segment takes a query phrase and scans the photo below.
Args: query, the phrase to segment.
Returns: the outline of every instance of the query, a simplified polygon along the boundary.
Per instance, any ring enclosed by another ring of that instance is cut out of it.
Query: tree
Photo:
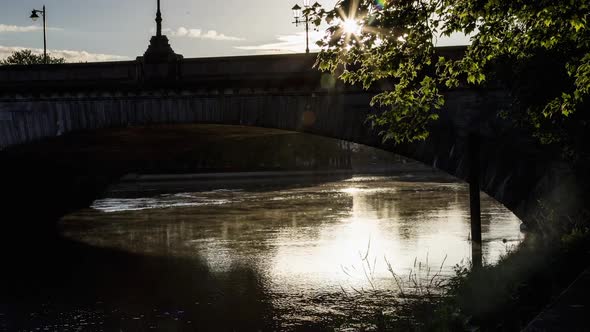
[[[392,139],[399,143],[428,138],[428,123],[437,119],[444,102],[444,91],[462,84],[480,86],[490,82],[499,82],[511,92],[514,106],[504,112],[504,116],[530,128],[543,142],[566,142],[575,145],[580,126],[588,123],[587,109],[590,90],[590,31],[587,24],[590,17],[590,0],[340,0],[333,10],[310,9],[317,26],[324,21],[329,24],[324,39],[317,44],[322,48],[316,65],[323,71],[339,71],[341,79],[350,84],[361,84],[366,88],[383,79],[395,80],[395,86],[374,96],[372,103],[385,110],[370,116],[373,125],[380,128],[384,140]],[[435,47],[439,38],[459,33],[471,38],[463,57],[454,59],[437,54]]]
[[[0,61],[0,65],[21,65],[44,64],[44,56],[35,54],[31,50],[25,49],[27,50],[16,51],[5,59]],[[64,58],[53,57],[48,54],[47,57],[47,64],[62,64],[66,62]]]

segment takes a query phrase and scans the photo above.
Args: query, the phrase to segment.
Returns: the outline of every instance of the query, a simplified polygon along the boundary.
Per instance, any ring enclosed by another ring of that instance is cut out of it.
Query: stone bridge
[[[543,213],[538,200],[560,204],[563,191],[570,191],[572,182],[564,179],[563,174],[568,174],[557,160],[554,153],[539,145],[528,135],[497,116],[497,111],[509,104],[506,92],[499,90],[457,89],[446,93],[447,102],[441,113],[441,119],[432,125],[430,137],[426,141],[403,145],[383,142],[365,120],[371,109],[368,101],[377,90],[387,88],[387,82],[370,91],[343,85],[329,74],[321,73],[314,69],[315,55],[300,54],[186,59],[177,59],[163,63],[150,63],[141,60],[122,62],[0,67],[0,145],[5,188],[9,188],[14,202],[34,194],[51,196],[55,188],[61,188],[62,200],[85,197],[80,204],[87,204],[99,190],[81,195],[80,188],[100,188],[97,178],[82,180],[84,169],[77,169],[78,175],[59,170],[43,171],[45,165],[27,165],[26,161],[14,162],[15,151],[21,148],[75,132],[92,132],[107,128],[204,123],[271,128],[320,135],[368,145],[391,151],[433,166],[461,179],[468,179],[470,161],[467,152],[470,137],[478,137],[480,166],[477,173],[483,191],[497,199],[527,223],[533,222]],[[461,53],[459,48],[447,48],[439,51]],[[67,181],[68,185],[61,185],[64,177],[76,177]],[[46,183],[40,179],[49,179],[54,182]],[[189,144],[180,140],[176,144]]]

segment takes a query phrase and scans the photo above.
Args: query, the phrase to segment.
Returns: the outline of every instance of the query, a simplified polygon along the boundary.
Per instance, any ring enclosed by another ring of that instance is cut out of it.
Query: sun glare
[[[342,27],[345,33],[348,34],[359,35],[361,32],[362,26],[356,20],[352,19],[347,19],[342,22]]]

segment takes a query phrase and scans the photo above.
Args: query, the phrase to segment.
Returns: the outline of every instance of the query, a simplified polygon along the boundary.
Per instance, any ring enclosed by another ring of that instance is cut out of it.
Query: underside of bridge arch
[[[126,174],[167,173],[187,173],[210,172],[311,169],[334,168],[348,169],[352,167],[347,151],[352,146],[344,141],[290,131],[262,127],[209,124],[169,124],[163,125],[138,126],[79,131],[14,146],[1,153],[5,179],[4,194],[8,194],[11,208],[16,211],[15,215],[26,216],[30,211],[34,214],[26,218],[46,219],[49,215],[56,219],[68,211],[87,206],[111,184]],[[379,140],[372,146],[391,152],[395,152],[409,158],[421,157],[429,161],[429,167],[434,167],[460,177],[466,177],[466,161],[461,148],[451,146],[451,141],[440,140],[435,144],[419,144],[403,147],[383,144]],[[43,232],[54,231],[39,227]],[[509,186],[507,180],[501,186]]]
[[[15,146],[4,151],[3,155],[9,160],[31,160],[28,164],[45,165],[51,164],[59,168],[70,170],[72,174],[124,174],[129,173],[158,174],[224,172],[342,169],[352,169],[353,150],[366,150],[370,147],[352,142],[294,131],[250,126],[210,124],[166,124],[158,125],[125,127],[80,131]],[[380,150],[382,156],[395,156],[388,151]],[[362,168],[362,161],[356,160],[356,166]]]

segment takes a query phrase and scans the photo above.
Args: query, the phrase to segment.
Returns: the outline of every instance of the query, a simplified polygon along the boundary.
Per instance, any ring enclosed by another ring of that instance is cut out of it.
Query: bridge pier
[[[472,258],[473,267],[478,268],[482,266],[482,247],[481,224],[480,191],[480,139],[478,135],[474,133],[471,133],[468,138],[469,177],[468,178],[469,185],[470,207],[471,234]]]

